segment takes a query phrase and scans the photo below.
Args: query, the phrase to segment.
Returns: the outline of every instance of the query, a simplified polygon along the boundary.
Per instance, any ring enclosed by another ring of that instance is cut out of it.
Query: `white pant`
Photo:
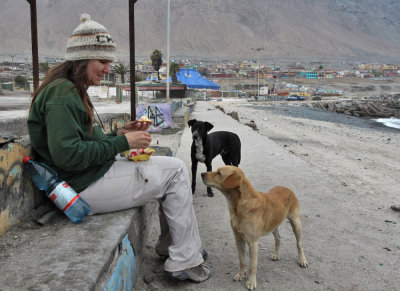
[[[115,163],[104,176],[79,194],[90,205],[92,210],[90,214],[106,213],[140,206],[151,200],[159,200],[164,214],[167,221],[172,239],[172,243],[168,249],[169,257],[165,263],[164,269],[170,272],[182,270],[200,265],[203,261],[201,253],[201,242],[193,206],[190,180],[186,166],[181,160],[173,157],[153,156],[147,161],[135,162],[117,156]]]

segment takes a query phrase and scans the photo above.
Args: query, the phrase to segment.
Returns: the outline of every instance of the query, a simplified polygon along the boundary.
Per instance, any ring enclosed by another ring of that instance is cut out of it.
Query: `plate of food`
[[[127,157],[129,160],[137,162],[141,161],[145,161],[149,159],[152,154],[156,151],[150,148],[146,148],[144,149],[133,149],[123,152],[123,156]]]

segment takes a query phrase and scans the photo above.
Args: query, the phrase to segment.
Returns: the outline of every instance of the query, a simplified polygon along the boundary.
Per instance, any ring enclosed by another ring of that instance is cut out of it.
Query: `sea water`
[[[380,119],[375,119],[375,121],[383,124],[388,127],[390,127],[400,129],[400,119],[396,118],[378,118]]]

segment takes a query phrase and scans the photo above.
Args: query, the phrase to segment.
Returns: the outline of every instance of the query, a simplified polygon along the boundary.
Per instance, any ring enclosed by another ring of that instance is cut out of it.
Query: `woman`
[[[62,179],[69,183],[91,207],[91,214],[112,212],[142,205],[148,201],[156,199],[160,200],[163,211],[160,221],[167,220],[167,228],[163,227],[156,250],[159,255],[167,257],[164,268],[174,279],[198,282],[206,281],[210,276],[213,268],[203,263],[208,252],[201,249],[201,245],[196,218],[194,212],[188,172],[183,162],[177,158],[153,156],[146,162],[135,163],[118,157],[118,153],[135,148],[146,148],[151,143],[151,136],[147,131],[148,125],[135,121],[128,123],[113,133],[106,135],[95,121],[94,108],[87,93],[89,85],[99,85],[104,74],[110,71],[109,65],[115,58],[115,45],[105,26],[91,20],[89,15],[82,14],[81,23],[73,32],[67,43],[66,62],[50,70],[40,86],[34,93],[28,120],[28,128],[32,147],[38,160],[47,164],[56,170]]]

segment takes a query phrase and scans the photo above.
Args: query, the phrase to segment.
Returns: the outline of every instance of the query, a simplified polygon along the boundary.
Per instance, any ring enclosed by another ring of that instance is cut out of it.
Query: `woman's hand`
[[[146,131],[149,127],[150,124],[146,122],[138,122],[137,119],[126,124],[122,127],[118,129],[116,134],[117,136],[123,134],[125,134],[129,132],[142,131]]]
[[[143,149],[149,146],[152,139],[150,133],[149,133],[145,131],[132,131],[125,133],[129,146],[130,149]]]

